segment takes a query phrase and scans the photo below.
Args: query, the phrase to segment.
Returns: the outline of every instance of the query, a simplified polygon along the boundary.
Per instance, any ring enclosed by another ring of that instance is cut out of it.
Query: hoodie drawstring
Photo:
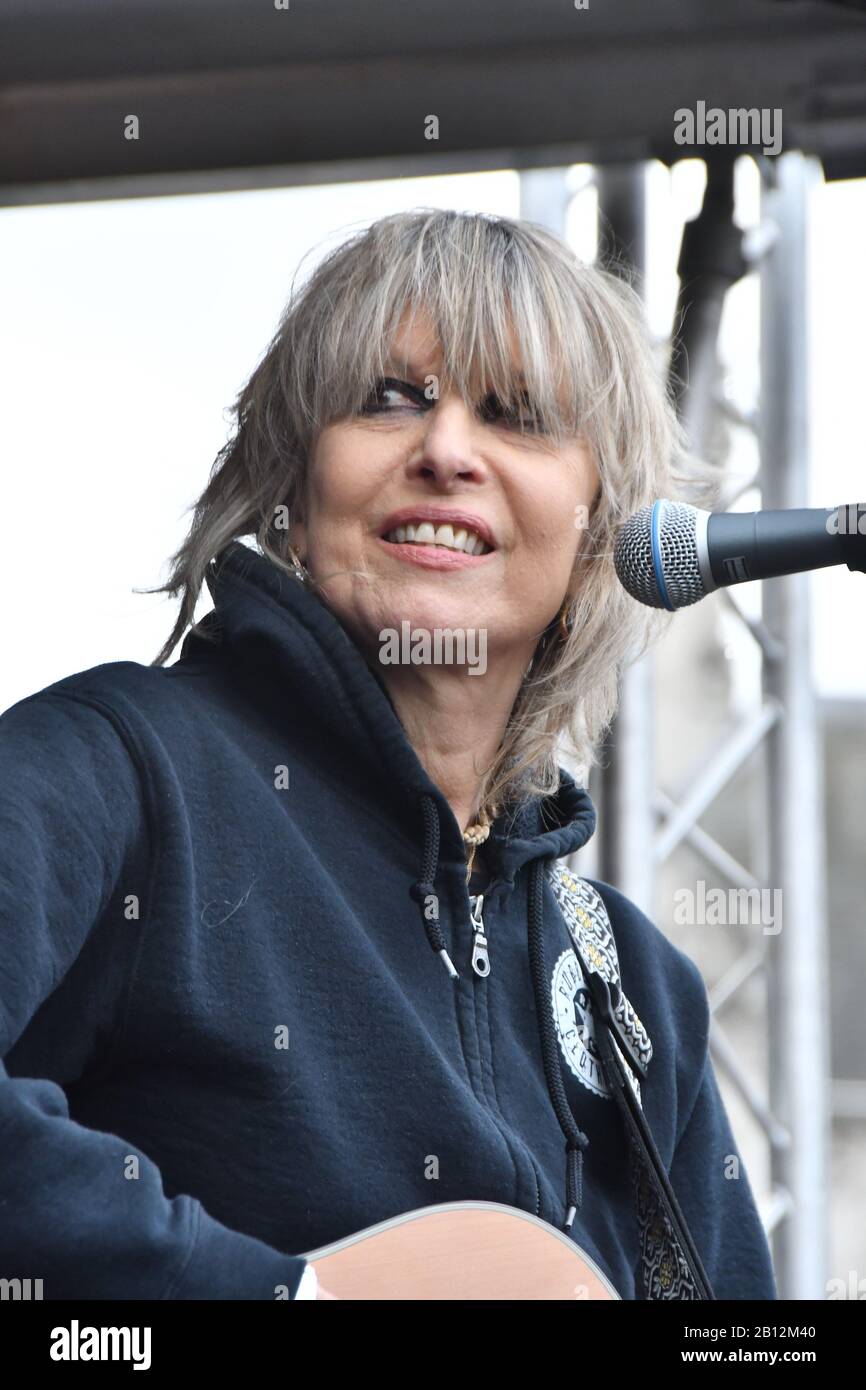
[[[589,1138],[577,1125],[565,1092],[560,1054],[552,1013],[547,1000],[547,979],[543,939],[543,886],[544,860],[536,860],[531,867],[529,902],[528,940],[530,968],[534,991],[546,1082],[555,1114],[566,1141],[566,1216],[563,1229],[569,1230],[582,1203],[583,1187],[583,1154],[589,1143]],[[440,847],[440,829],[438,812],[434,799],[426,793],[420,797],[424,824],[424,844],[419,881],[410,887],[410,896],[419,905],[426,934],[432,949],[442,960],[452,979],[459,976],[448,953],[439,923],[438,900],[435,889]]]
[[[452,978],[458,978],[458,973],[447,951],[443,934],[439,925],[438,900],[435,885],[438,868],[440,841],[440,829],[438,812],[433,798],[427,793],[421,796],[421,807],[424,820],[424,845],[420,878],[410,889],[410,896],[419,906],[425,931],[432,949],[439,956]]]

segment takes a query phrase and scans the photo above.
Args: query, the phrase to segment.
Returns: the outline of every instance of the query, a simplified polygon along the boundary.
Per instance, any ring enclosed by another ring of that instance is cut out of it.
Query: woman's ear
[[[290,545],[303,563],[305,561],[307,550],[307,533],[305,525],[302,522],[296,521],[290,526],[288,536]]]
[[[303,562],[305,562],[308,549],[308,531],[306,522],[307,508],[307,481],[303,481],[294,489],[295,493],[294,499],[289,508],[289,517],[288,538],[290,546]]]
[[[303,497],[298,495],[287,509],[288,513],[288,538],[289,544],[296,554],[304,561],[308,546],[308,538]]]

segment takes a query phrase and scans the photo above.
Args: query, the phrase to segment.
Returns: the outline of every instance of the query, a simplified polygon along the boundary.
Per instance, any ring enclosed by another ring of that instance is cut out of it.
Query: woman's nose
[[[441,397],[425,417],[425,431],[417,450],[413,455],[409,467],[410,475],[434,480],[441,486],[448,486],[457,481],[481,481],[487,474],[487,467],[479,451],[479,424],[471,407],[465,403],[459,393]]]

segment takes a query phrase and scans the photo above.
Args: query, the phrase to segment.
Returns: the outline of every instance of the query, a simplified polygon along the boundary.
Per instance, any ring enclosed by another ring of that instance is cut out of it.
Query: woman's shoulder
[[[187,729],[191,733],[201,726],[202,696],[211,683],[192,680],[193,671],[184,671],[179,679],[174,668],[151,667],[131,660],[106,663],[77,671],[18,699],[0,714],[0,758],[4,767],[16,766],[23,774],[29,762],[52,760],[54,764],[107,785],[115,780],[129,792],[140,777],[140,767],[171,728]]]
[[[137,670],[144,674],[149,668],[130,662],[113,662],[74,672],[39,689],[21,696],[0,713],[0,718],[7,727],[22,720],[41,719],[51,723],[52,715],[60,727],[63,722],[62,715],[72,716],[73,712],[90,710],[94,716],[105,714],[121,705],[123,696],[141,684],[141,678],[134,674]]]
[[[153,710],[164,704],[174,703],[183,690],[200,693],[206,686],[218,683],[220,676],[218,663],[205,659],[180,661],[170,666],[155,666],[132,660],[120,660],[100,664],[74,672],[21,697],[0,715],[4,717],[24,707],[53,708],[75,705],[92,709],[96,713],[119,716],[136,708]]]

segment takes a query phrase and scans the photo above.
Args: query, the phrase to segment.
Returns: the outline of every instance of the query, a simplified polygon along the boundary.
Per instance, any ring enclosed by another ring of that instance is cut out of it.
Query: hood
[[[374,780],[385,798],[397,800],[401,816],[411,815],[417,832],[424,829],[423,798],[429,798],[436,807],[443,853],[463,857],[462,833],[446,799],[429,777],[408,739],[377,670],[371,666],[331,611],[303,585],[245,544],[233,541],[207,571],[206,582],[216,607],[197,625],[206,638],[191,632],[183,644],[183,657],[212,649],[214,639],[247,669],[267,672],[292,703],[306,710],[332,746],[342,746],[365,777]],[[534,859],[553,859],[572,854],[585,844],[595,830],[596,814],[590,796],[561,768],[561,785],[554,797],[532,799],[494,823],[488,844],[493,876],[512,882],[520,868]]]
[[[406,889],[418,906],[421,924],[432,949],[453,978],[458,977],[438,924],[436,877],[442,856],[456,863],[466,857],[461,830],[446,798],[429,777],[407,737],[378,672],[372,668],[331,611],[302,584],[249,546],[232,541],[205,574],[215,607],[183,641],[183,659],[213,653],[215,641],[234,667],[278,690],[288,708],[302,709],[324,747],[343,752],[345,761],[384,802],[389,802],[418,844],[418,873]],[[545,998],[548,982],[544,951],[544,869],[549,862],[577,851],[595,831],[596,815],[589,795],[561,768],[561,785],[554,796],[531,798],[494,822],[486,849],[492,879],[484,897],[513,886],[518,871],[528,865],[528,967],[531,972],[548,1089],[566,1144],[566,1230],[581,1203],[582,1155],[589,1141],[576,1122],[565,1092],[560,1051]]]

